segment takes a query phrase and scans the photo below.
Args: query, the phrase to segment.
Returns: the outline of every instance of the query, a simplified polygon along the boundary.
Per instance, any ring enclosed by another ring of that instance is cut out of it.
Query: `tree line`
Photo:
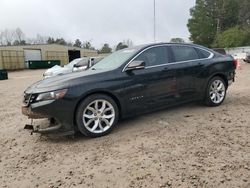
[[[13,45],[17,46],[20,45],[41,44],[57,44],[71,46],[76,47],[93,50],[97,50],[100,53],[110,53],[114,50],[116,51],[122,49],[133,46],[133,43],[130,39],[122,41],[124,42],[120,42],[116,45],[112,49],[108,43],[103,44],[103,45],[100,49],[96,49],[91,43],[91,41],[81,41],[80,39],[76,39],[74,42],[68,41],[66,41],[63,37],[55,38],[47,36],[43,36],[39,34],[37,34],[35,38],[27,38],[23,32],[20,28],[17,28],[13,30],[7,29],[0,31],[0,45],[4,45],[9,46]]]
[[[191,34],[190,39],[192,42],[209,47],[216,47],[227,48],[232,47],[245,46],[250,45],[250,0],[196,0],[196,3],[194,7],[190,9],[191,18],[189,20],[187,26]]]

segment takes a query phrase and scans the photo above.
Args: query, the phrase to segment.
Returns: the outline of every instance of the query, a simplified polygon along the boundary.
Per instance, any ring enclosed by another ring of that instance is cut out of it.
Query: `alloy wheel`
[[[84,111],[83,114],[83,123],[86,129],[92,133],[103,133],[107,131],[113,124],[115,119],[115,112],[114,108],[111,103],[106,100],[102,99],[103,100],[95,100],[88,105],[87,106]]]
[[[223,81],[219,80],[214,80],[210,86],[209,92],[211,101],[216,104],[217,104],[221,103],[224,99],[226,91],[225,85],[224,85]]]

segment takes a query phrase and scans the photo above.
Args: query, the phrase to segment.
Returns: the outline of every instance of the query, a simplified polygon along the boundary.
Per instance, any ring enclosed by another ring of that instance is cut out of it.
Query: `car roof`
[[[208,48],[200,45],[189,43],[152,43],[150,44],[141,45],[137,46],[131,48],[133,49],[137,49],[140,50],[151,47],[163,45],[175,45],[188,46],[200,48],[210,51],[212,50]]]
[[[191,43],[155,43],[153,44],[149,44],[148,46],[163,45],[177,45],[188,46],[199,47],[206,48],[206,47],[199,45]]]

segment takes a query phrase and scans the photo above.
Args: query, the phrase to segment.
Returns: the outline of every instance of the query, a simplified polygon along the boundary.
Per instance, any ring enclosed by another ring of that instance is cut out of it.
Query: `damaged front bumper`
[[[22,114],[26,116],[31,119],[37,119],[48,118],[46,116],[38,113],[36,113],[32,111],[31,110],[30,108],[26,106],[22,106],[22,110],[21,108],[22,112]]]
[[[33,125],[33,119],[39,119],[50,118],[45,115],[40,114],[32,111],[29,107],[25,106],[22,106],[22,114],[26,116],[28,116],[29,119],[32,119],[32,123],[30,124],[26,124],[24,128],[24,129],[28,129],[33,131],[30,133],[47,133],[58,132],[62,127],[62,125],[60,124],[55,124],[55,123],[54,119],[51,119],[48,127],[42,127],[39,125]]]
[[[60,125],[55,125],[44,128],[42,128],[38,125],[26,124],[24,128],[25,129],[32,130],[31,134],[32,133],[49,133],[56,132],[61,129],[62,125],[58,124]]]
[[[26,116],[30,119],[31,119],[31,124],[26,124],[24,128],[25,129],[31,130],[31,134],[35,133],[46,134],[61,135],[59,136],[74,135],[75,133],[74,126],[66,120],[62,118],[58,122],[57,118],[59,113],[61,117],[65,117],[64,113],[60,113],[60,110],[56,110],[56,109],[53,105],[53,101],[47,101],[45,102],[35,103],[27,105],[23,105],[21,108],[22,114]],[[37,125],[33,124],[33,119],[49,119],[48,124],[44,125]],[[39,112],[44,112],[48,113],[47,115]]]

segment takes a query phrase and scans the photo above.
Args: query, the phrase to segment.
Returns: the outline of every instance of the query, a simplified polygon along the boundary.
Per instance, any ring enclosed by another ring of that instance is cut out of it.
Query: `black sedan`
[[[234,80],[237,63],[231,56],[220,54],[212,50],[198,45],[187,44],[160,43],[129,48],[118,51],[105,58],[88,70],[83,72],[78,72],[62,75],[39,81],[25,90],[24,95],[24,104],[21,111],[30,118],[48,118],[50,122],[47,127],[33,126],[29,126],[34,132],[45,133],[64,133],[71,134],[79,131],[86,136],[95,137],[102,136],[110,132],[115,126],[119,119],[137,115],[165,108],[165,107],[192,101],[202,101],[209,106],[218,106],[224,101],[228,87]]]

